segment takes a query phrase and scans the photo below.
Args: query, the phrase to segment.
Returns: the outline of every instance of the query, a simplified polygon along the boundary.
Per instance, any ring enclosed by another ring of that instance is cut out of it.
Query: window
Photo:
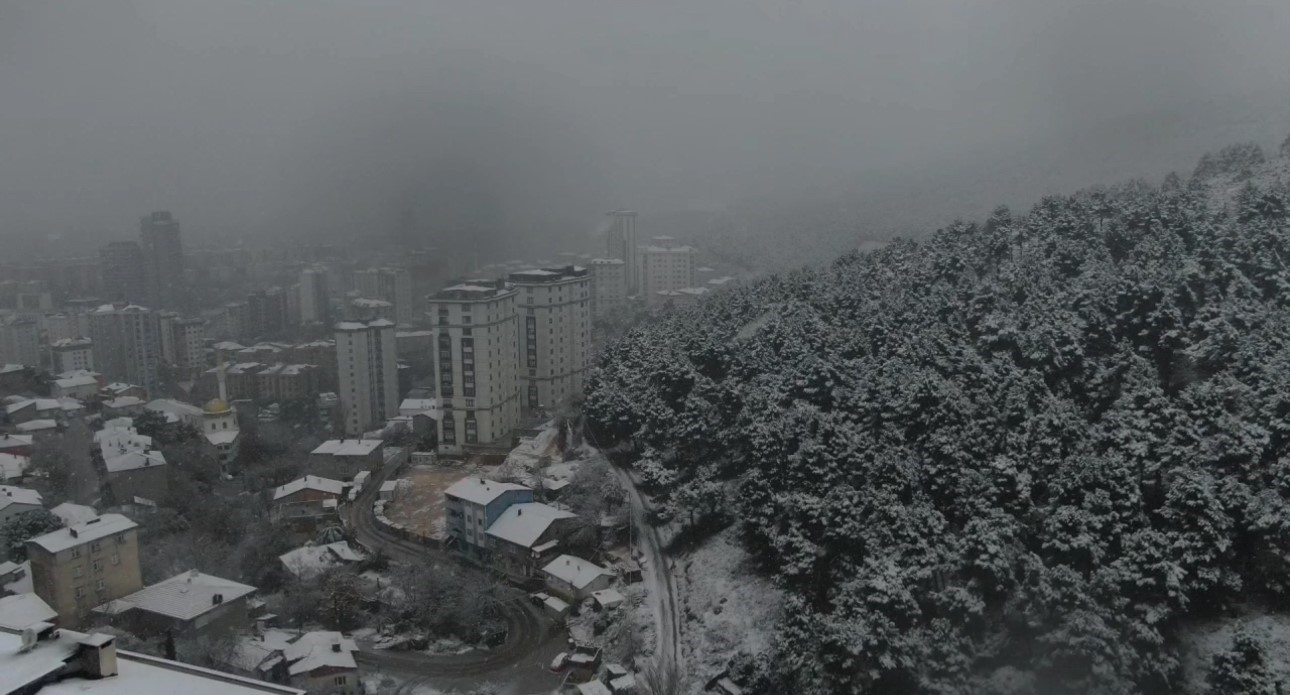
[[[347,677],[342,675],[343,676],[336,676],[334,680],[335,685],[346,685],[347,681]]]
[[[102,560],[93,560],[93,571],[97,573],[102,572],[103,568]]]
[[[91,553],[96,553],[100,551],[101,547],[100,541],[93,541],[90,546]]]
[[[120,564],[120,558],[118,554],[113,554],[111,557],[111,564],[115,566]]]
[[[75,565],[73,569],[73,576],[78,578],[83,576],[83,566],[79,565]]]
[[[96,581],[96,590],[101,591],[105,591],[106,588],[104,579],[100,579]]]
[[[76,598],[82,598],[84,595],[84,586],[77,586],[74,593]]]
[[[71,558],[79,558],[81,555],[81,551],[80,547],[72,547]]]

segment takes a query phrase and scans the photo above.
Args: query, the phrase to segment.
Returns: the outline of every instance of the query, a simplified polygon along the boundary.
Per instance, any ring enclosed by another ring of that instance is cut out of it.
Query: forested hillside
[[[727,513],[739,524],[749,551],[787,596],[773,658],[736,670],[756,692],[833,693],[1166,693],[1180,690],[1179,626],[1243,602],[1278,611],[1290,601],[1290,232],[1290,139],[1277,154],[1239,145],[1203,159],[1192,177],[1169,176],[1158,188],[1138,182],[1046,199],[1024,216],[1000,209],[984,222],[954,224],[920,243],[905,242],[750,284],[634,330],[606,352],[588,387],[584,412],[601,442],[634,439],[643,478],[669,495],[680,519],[702,520]],[[1222,663],[1249,663],[1250,646]]]

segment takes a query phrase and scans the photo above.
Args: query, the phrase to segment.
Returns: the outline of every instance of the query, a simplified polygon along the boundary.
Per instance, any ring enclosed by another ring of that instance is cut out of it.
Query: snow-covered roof
[[[577,517],[573,513],[555,508],[545,504],[533,502],[510,505],[487,530],[487,535],[524,547],[531,547],[556,520]]]
[[[311,454],[339,456],[367,456],[384,444],[380,439],[348,439],[344,440],[327,440],[314,449]]]
[[[19,630],[38,622],[51,622],[57,618],[57,613],[44,601],[34,593],[24,593],[0,598],[0,628]]]
[[[97,517],[98,513],[92,507],[68,502],[64,502],[54,507],[49,511],[61,520],[65,526],[76,525]]]
[[[156,399],[146,404],[145,409],[149,411],[160,413],[167,416],[168,422],[176,422],[185,418],[200,418],[204,412],[200,407],[173,399]]]
[[[284,655],[290,664],[288,670],[291,675],[309,673],[320,668],[356,669],[357,665],[352,654],[358,649],[354,640],[344,637],[340,632],[326,631],[307,632],[283,650]]]
[[[6,449],[27,447],[32,445],[34,439],[30,436],[24,435],[0,435],[0,450]]]
[[[611,608],[621,604],[625,601],[625,597],[616,589],[606,589],[597,591],[591,593],[594,600],[600,605],[607,608]]]
[[[609,686],[614,693],[628,692],[634,692],[636,685],[636,681],[634,675],[630,674],[626,674],[609,680]]]
[[[23,504],[39,506],[43,504],[43,499],[40,493],[31,489],[6,485],[0,485],[0,511],[13,504]]]
[[[513,490],[529,490],[529,488],[518,484],[497,482],[477,477],[467,477],[456,482],[445,491],[446,495],[479,505],[487,505],[505,492]]]
[[[230,444],[236,440],[240,433],[240,430],[222,430],[205,433],[205,439],[211,444],[217,446]]]
[[[118,514],[105,514],[77,525],[56,530],[28,541],[37,545],[49,552],[55,553],[121,532],[136,528],[137,524],[125,516]]]
[[[103,605],[94,610],[109,614],[118,614],[131,609],[138,609],[180,620],[189,621],[226,603],[244,597],[256,591],[255,587],[193,570],[170,578]]]
[[[0,481],[21,478],[29,467],[30,459],[24,456],[0,452]]]
[[[307,579],[317,575],[343,562],[361,562],[366,556],[351,548],[346,541],[339,541],[331,544],[316,546],[311,545],[297,548],[279,556],[280,560],[288,571],[300,578]]]
[[[140,451],[136,450],[104,459],[106,470],[110,473],[122,472],[144,468],[163,466],[167,464],[163,454],[159,451]]]
[[[315,490],[334,495],[342,494],[344,487],[344,483],[331,479],[317,476],[307,475],[275,488],[273,497],[275,501],[307,489]]]
[[[561,555],[544,567],[542,571],[555,578],[566,582],[578,589],[584,588],[600,576],[612,576],[609,570],[589,561],[570,555]]]
[[[89,374],[74,376],[54,380],[54,384],[61,389],[67,389],[86,386],[97,386],[98,381],[96,377]]]
[[[214,344],[213,348],[216,350],[229,351],[239,351],[246,348],[242,345],[233,341],[223,341]]]
[[[611,691],[604,684],[597,680],[575,685],[579,695],[613,695]]]
[[[25,368],[24,365],[10,363],[6,363],[0,366],[0,374],[6,374],[21,371]]]
[[[31,573],[31,564],[29,560],[18,564],[8,563],[6,564],[13,566],[6,570],[0,571],[0,574],[10,575],[16,572],[17,577],[2,587],[3,591],[11,594],[26,593],[30,593],[34,592],[34,585]],[[7,563],[0,563],[1,566]]]
[[[141,388],[141,387],[125,382],[111,382],[104,387],[105,391],[116,394],[122,393],[134,389]]]
[[[94,433],[94,440],[99,446],[101,452],[105,459],[134,451],[146,451],[152,449],[153,440],[149,436],[141,435],[132,427],[111,426]]]
[[[429,411],[437,411],[437,399],[433,398],[407,398],[402,401],[399,407],[400,414],[411,414]]]
[[[52,429],[56,429],[58,425],[56,421],[51,419],[35,419],[16,425],[15,428],[22,432],[34,432]]]
[[[144,404],[144,400],[136,396],[122,396],[105,402],[103,406],[114,409],[119,409],[136,407]]]

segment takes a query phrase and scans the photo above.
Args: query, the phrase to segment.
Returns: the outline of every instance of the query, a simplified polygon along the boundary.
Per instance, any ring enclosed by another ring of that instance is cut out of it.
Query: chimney
[[[333,652],[337,653],[341,652],[341,645],[339,637],[333,637],[331,647]]]
[[[218,605],[222,604],[224,598],[222,594],[214,594],[212,597],[212,605]]]
[[[69,532],[72,538],[78,538],[78,533],[75,527],[69,527]]]
[[[517,506],[517,516],[522,516],[522,508],[518,508]]]
[[[87,679],[97,679],[118,675],[116,647],[112,636],[100,633],[94,633],[86,636],[77,641],[79,662],[81,672]]]
[[[190,584],[194,578],[199,577],[200,573],[198,569],[194,568],[190,570],[189,575],[187,580]]]

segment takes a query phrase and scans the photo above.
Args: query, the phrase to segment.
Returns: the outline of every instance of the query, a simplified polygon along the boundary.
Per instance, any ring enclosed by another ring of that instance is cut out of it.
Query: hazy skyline
[[[102,240],[133,235],[138,217],[154,207],[174,210],[189,240],[389,234],[403,208],[449,243],[501,244],[519,235],[585,235],[605,209],[626,205],[645,212],[715,208],[756,195],[859,188],[881,181],[932,176],[998,148],[1023,150],[1027,143],[1079,141],[1107,123],[1144,114],[1171,117],[1209,99],[1264,98],[1285,105],[1290,3],[1115,0],[1072,3],[974,0],[888,3],[716,1],[595,2],[579,0],[449,2],[281,2],[165,0],[49,2],[3,0],[0,7],[0,225],[6,238],[59,233]]]

